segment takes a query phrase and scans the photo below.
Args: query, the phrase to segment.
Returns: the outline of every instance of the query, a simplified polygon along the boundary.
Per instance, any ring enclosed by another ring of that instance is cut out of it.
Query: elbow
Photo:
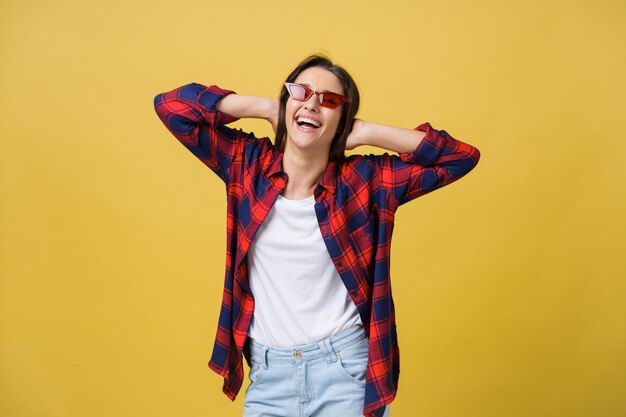
[[[473,170],[477,165],[479,161],[481,156],[480,151],[476,148],[472,146],[466,157],[462,161],[461,167],[462,175],[466,174]]]
[[[160,93],[156,95],[153,100],[153,106],[158,115],[159,113],[159,109],[160,105],[163,101],[164,93]]]
[[[478,164],[481,155],[479,149],[475,147],[472,147],[472,151],[470,155],[470,157],[472,160],[473,164],[472,169]]]
[[[481,155],[479,149],[474,146],[470,145],[466,143],[463,143],[461,149],[459,149],[464,155],[461,160],[462,162],[461,164],[466,172],[466,173],[472,170],[478,163],[480,159]]]
[[[472,146],[470,150],[464,157],[456,161],[450,168],[451,173],[453,177],[457,179],[463,177],[475,168],[478,163],[480,159],[480,153],[478,149]]]

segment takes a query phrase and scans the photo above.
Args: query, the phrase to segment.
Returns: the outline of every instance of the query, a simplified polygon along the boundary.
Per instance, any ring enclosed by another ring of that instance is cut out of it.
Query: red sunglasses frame
[[[285,82],[284,84],[290,97],[298,101],[306,101],[310,98],[312,94],[318,94],[318,102],[321,106],[333,109],[338,107],[345,102],[349,102],[351,100],[347,97],[337,93],[329,92],[321,92],[315,91],[304,85],[296,83]],[[296,86],[304,88],[305,92],[305,97],[301,99],[293,96],[290,89],[291,86]],[[336,98],[340,102],[335,106],[324,104],[324,95]]]

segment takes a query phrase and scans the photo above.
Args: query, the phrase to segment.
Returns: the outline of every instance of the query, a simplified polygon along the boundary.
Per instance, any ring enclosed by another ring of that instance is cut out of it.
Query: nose
[[[317,109],[319,105],[319,98],[317,94],[315,93],[314,92],[305,103],[305,108],[310,109]]]

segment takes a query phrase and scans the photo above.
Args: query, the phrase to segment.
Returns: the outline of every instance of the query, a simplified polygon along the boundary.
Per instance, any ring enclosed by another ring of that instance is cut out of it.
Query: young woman
[[[356,84],[347,71],[323,56],[313,55],[302,61],[288,76],[277,99],[238,94],[214,85],[189,84],[154,97],[155,111],[172,134],[225,182],[227,197],[227,254],[223,299],[210,368],[224,377],[223,392],[234,401],[243,383],[242,354],[251,368],[244,401],[244,417],[268,416],[375,417],[389,416],[389,405],[397,395],[399,375],[399,350],[389,272],[390,248],[395,212],[399,206],[461,178],[478,164],[479,150],[426,123],[410,130],[356,119],[360,98]],[[247,117],[268,120],[276,134],[275,142],[225,125]],[[344,152],[360,145],[377,146],[397,153],[344,156]]]

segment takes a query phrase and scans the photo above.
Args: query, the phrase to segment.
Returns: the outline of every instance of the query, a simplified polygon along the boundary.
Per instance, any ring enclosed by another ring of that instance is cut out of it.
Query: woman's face
[[[286,105],[285,119],[287,134],[286,149],[292,146],[310,150],[329,150],[332,140],[335,136],[342,112],[343,104],[334,109],[320,106],[318,94],[312,94],[307,101],[299,101],[288,97]],[[343,88],[339,79],[335,74],[321,67],[310,67],[299,74],[294,83],[305,84],[314,91],[322,92],[327,91],[344,95]],[[318,128],[312,128],[307,126],[301,127],[296,123],[300,116],[315,120],[321,124]]]

